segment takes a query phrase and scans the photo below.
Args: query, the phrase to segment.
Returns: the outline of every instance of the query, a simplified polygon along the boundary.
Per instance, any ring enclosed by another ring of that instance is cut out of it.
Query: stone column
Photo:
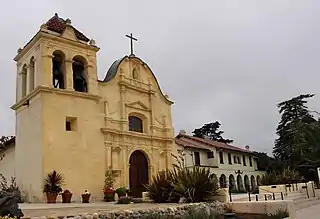
[[[128,186],[129,188],[129,168],[130,170],[129,158],[127,158],[128,154],[127,150],[129,149],[126,147],[122,147],[122,151],[121,149],[123,163],[122,168],[123,168],[122,172],[123,178],[123,184]]]
[[[65,72],[63,72],[64,74],[64,83],[65,89],[74,91],[73,82],[73,73],[72,64],[72,60],[67,60],[66,58],[65,63]]]
[[[126,120],[125,103],[125,97],[126,87],[124,85],[120,85],[120,112],[121,120],[120,118],[121,122],[120,129],[123,130],[124,130],[125,126],[124,125],[124,121]]]
[[[97,75],[95,67],[92,65],[86,65],[85,68],[85,70],[87,78],[87,83],[88,93],[96,95],[98,94],[98,88],[97,83],[98,85]]]
[[[149,101],[150,111],[151,109],[150,114],[150,135],[154,135],[154,128],[155,124],[154,124],[155,119],[154,110],[154,102],[153,98],[154,99],[152,91],[152,85],[150,79],[149,80]]]
[[[40,84],[49,87],[53,87],[52,78],[52,61],[53,55],[43,55],[42,58],[42,70],[41,75],[42,75]]]

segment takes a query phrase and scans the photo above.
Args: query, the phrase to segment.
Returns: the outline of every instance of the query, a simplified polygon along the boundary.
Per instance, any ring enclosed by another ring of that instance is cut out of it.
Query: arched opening
[[[53,86],[54,88],[65,89],[65,56],[63,52],[59,51],[55,51],[53,54],[52,63],[52,80]]]
[[[29,74],[29,92],[30,92],[34,89],[35,85],[35,66],[34,57],[32,57],[30,61]]]
[[[226,177],[223,173],[220,177],[219,181],[221,189],[222,188],[227,188],[227,186]]]
[[[134,68],[132,72],[132,75],[133,79],[139,79],[139,77],[138,72],[136,68]]]
[[[244,190],[243,185],[242,177],[239,175],[237,177],[237,183],[238,191],[241,192]]]
[[[245,190],[248,191],[250,191],[250,185],[249,178],[246,174],[244,177]]]
[[[213,173],[212,176],[216,184],[217,187],[218,185],[218,179],[217,175]]]
[[[136,116],[130,115],[128,119],[129,121],[129,131],[131,131],[143,133],[143,123],[142,119]]]
[[[25,64],[22,69],[21,76],[21,91],[22,97],[21,95],[22,99],[26,94],[27,90],[27,65]]]
[[[73,73],[73,86],[75,91],[82,92],[88,92],[87,81],[87,76],[86,67],[87,63],[85,59],[83,57],[79,56],[75,56],[73,59],[72,67]]]
[[[261,186],[261,178],[258,174],[257,179],[257,185],[260,186]]]
[[[229,177],[229,191],[232,192],[236,191],[236,185],[234,176],[231,174]]]
[[[254,190],[256,189],[256,185],[255,181],[256,181],[254,176],[252,175],[250,179],[251,183],[251,187],[253,191]]]
[[[129,178],[130,188],[133,197],[142,197],[142,192],[146,191],[144,185],[148,184],[149,180],[148,164],[148,160],[144,152],[143,152],[139,150],[135,150],[131,155],[129,161],[130,166],[129,171]]]

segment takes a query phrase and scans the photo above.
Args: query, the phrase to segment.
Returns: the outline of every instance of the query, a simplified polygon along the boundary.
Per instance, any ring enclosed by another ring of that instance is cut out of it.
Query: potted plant
[[[82,195],[82,203],[89,203],[91,194],[86,190],[85,189],[84,193],[82,193],[81,197]]]
[[[62,199],[62,203],[71,203],[71,199],[73,194],[70,192],[71,191],[67,189],[62,192],[64,193],[61,193]]]
[[[59,193],[62,192],[62,188],[61,187],[64,182],[64,178],[62,174],[57,173],[54,169],[52,172],[48,173],[44,180],[44,188],[43,192],[46,193],[47,201],[47,203],[56,203],[56,199]]]
[[[104,194],[104,200],[107,201],[114,201],[115,191],[113,187],[113,185],[115,181],[115,177],[117,176],[116,171],[113,170],[109,167],[105,173],[105,185],[103,190]]]
[[[120,187],[116,189],[115,192],[118,196],[118,198],[120,198],[126,196],[127,192],[128,189],[125,187]]]

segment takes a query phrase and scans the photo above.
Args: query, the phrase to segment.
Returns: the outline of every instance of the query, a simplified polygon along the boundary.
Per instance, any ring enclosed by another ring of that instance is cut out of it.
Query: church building
[[[2,165],[1,170],[5,169],[4,165],[12,168],[18,183],[27,194],[30,201],[36,202],[44,200],[43,189],[43,182],[46,174],[54,170],[62,174],[65,179],[64,189],[70,189],[76,199],[86,190],[90,191],[93,199],[101,199],[103,195],[105,172],[109,167],[117,172],[115,187],[125,186],[130,188],[135,196],[140,196],[144,189],[143,184],[148,183],[152,176],[160,170],[171,167],[172,159],[171,153],[174,147],[174,130],[172,126],[171,107],[173,103],[161,90],[155,75],[147,64],[132,53],[114,61],[103,80],[99,80],[97,74],[97,53],[99,49],[94,40],[89,38],[73,26],[70,19],[63,19],[56,14],[47,21],[34,36],[18,53],[14,59],[17,65],[16,102],[11,108],[16,111],[16,122],[14,150],[9,151],[5,158],[15,157]]]

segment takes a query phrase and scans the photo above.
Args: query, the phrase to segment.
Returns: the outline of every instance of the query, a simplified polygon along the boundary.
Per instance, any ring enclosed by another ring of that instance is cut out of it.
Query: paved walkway
[[[310,207],[301,209],[296,212],[296,218],[299,219],[319,219],[320,217],[320,204],[316,205],[314,205]]]
[[[82,214],[89,213],[101,213],[117,211],[128,210],[141,210],[157,208],[162,208],[175,207],[184,204],[168,203],[163,204],[147,203],[125,204],[116,204],[113,202],[98,202],[94,203],[90,203],[86,204],[78,203],[64,204],[60,203],[52,204],[27,204],[29,203],[20,204],[20,207],[24,213],[24,217],[33,217],[52,216],[56,217],[61,216],[69,216]]]

